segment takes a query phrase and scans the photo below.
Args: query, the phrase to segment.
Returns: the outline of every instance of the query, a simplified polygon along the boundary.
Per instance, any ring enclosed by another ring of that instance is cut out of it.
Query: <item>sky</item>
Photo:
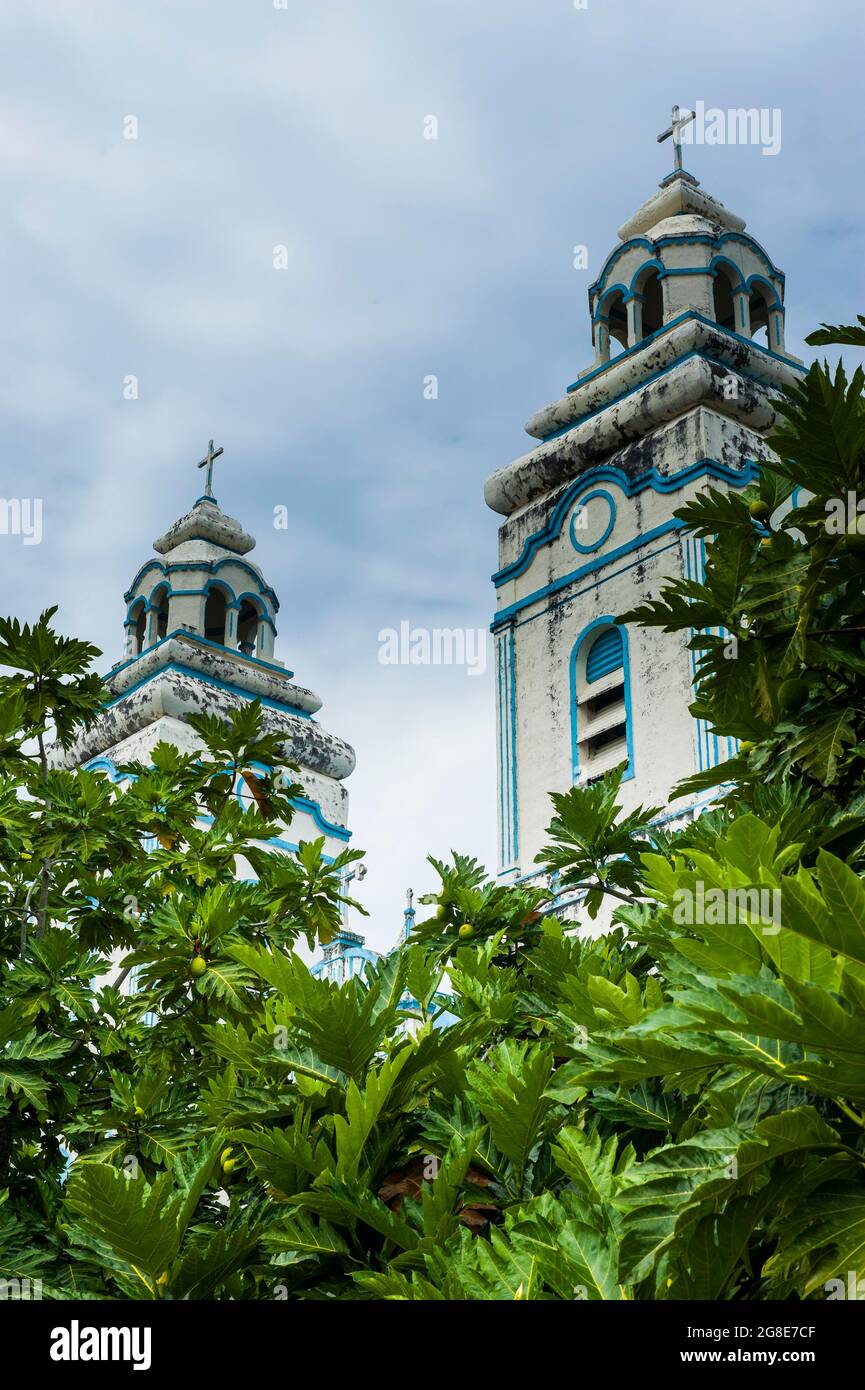
[[[357,891],[371,915],[361,926],[374,948],[390,946],[399,930],[406,889],[429,892],[436,879],[425,858],[458,849],[495,868],[494,712],[489,639],[485,674],[454,667],[382,665],[379,632],[396,627],[487,629],[492,616],[498,518],[483,503],[484,478],[531,447],[522,426],[536,409],[558,397],[592,359],[586,291],[625,222],[671,168],[670,146],[655,143],[674,105],[780,110],[781,150],[767,157],[757,145],[704,145],[686,151],[686,167],[740,216],[787,276],[787,350],[810,359],[802,340],[820,321],[841,322],[864,310],[861,74],[865,19],[860,0],[729,0],[717,7],[685,0],[307,0],[4,0],[0,12],[1,496],[43,499],[42,543],[0,534],[0,610],[28,619],[57,602],[59,626],[100,646],[105,670],[122,655],[123,593],[158,535],[200,495],[199,461],[211,436],[226,450],[216,467],[216,496],[259,540],[253,557],[281,598],[277,656],[324,699],[320,722],[354,746],[358,765],[348,782],[353,844],[367,851],[368,874]],[[576,245],[588,248],[588,268],[574,268]],[[288,527],[274,528],[274,510],[285,507]]]

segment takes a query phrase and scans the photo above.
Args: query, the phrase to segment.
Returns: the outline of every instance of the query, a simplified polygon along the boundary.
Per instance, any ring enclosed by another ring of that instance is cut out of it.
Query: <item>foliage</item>
[[[196,755],[163,745],[116,786],[101,773],[64,770],[45,748],[52,727],[67,745],[103,698],[87,646],[54,635],[47,613],[34,628],[0,624],[0,659],[13,673],[0,682],[0,1278],[41,1278],[44,1296],[122,1299],[743,1300],[824,1298],[830,1279],[865,1278],[865,944],[862,582],[865,559],[857,537],[827,535],[825,502],[863,486],[862,376],[816,365],[780,405],[779,458],[750,493],[702,493],[679,514],[708,544],[705,582],[675,583],[629,618],[675,630],[699,629],[700,685],[693,713],[749,745],[723,767],[717,805],[675,832],[655,826],[659,808],[622,810],[620,773],[555,797],[544,886],[492,884],[474,859],[432,860],[441,884],[412,940],[341,986],[313,975],[295,947],[329,940],[343,912],[342,875],[355,853],[327,862],[321,840],[288,857],[273,846],[298,794],[252,704],[224,723],[198,718]],[[783,508],[796,487],[811,493],[794,511]],[[791,678],[805,685],[804,698],[780,693]],[[859,329],[824,331],[856,344]]]

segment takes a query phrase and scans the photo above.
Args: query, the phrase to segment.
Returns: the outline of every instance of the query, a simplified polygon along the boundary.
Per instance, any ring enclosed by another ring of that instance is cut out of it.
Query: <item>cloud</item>
[[[0,537],[4,607],[30,617],[59,598],[63,624],[103,646],[109,665],[121,652],[122,594],[156,537],[197,495],[195,464],[211,434],[226,446],[216,489],[223,505],[260,537],[256,558],[281,597],[279,655],[324,698],[323,723],[355,744],[359,764],[349,783],[355,842],[370,849],[370,872],[360,890],[373,915],[369,937],[382,946],[399,930],[405,889],[432,886],[424,854],[458,848],[492,862],[495,840],[493,697],[489,682],[452,671],[379,667],[377,631],[404,618],[429,625],[485,627],[492,615],[497,521],[482,503],[483,478],[527,448],[521,424],[590,361],[586,288],[615,242],[615,230],[667,173],[668,150],[654,143],[673,102],[782,107],[784,144],[775,160],[750,147],[694,149],[695,174],[738,213],[788,276],[788,342],[795,353],[817,319],[841,320],[865,302],[858,241],[835,230],[863,226],[863,185],[850,176],[849,131],[859,128],[858,0],[790,10],[788,0],[733,0],[719,13],[674,0],[648,10],[627,0],[552,3],[376,0],[294,0],[285,12],[265,0],[77,0],[6,0],[0,70],[0,167],[8,205],[0,246],[6,273],[0,387],[6,494],[20,487],[44,498],[45,539],[39,547]],[[273,506],[289,506],[289,531],[272,530]],[[574,244],[588,245],[589,272],[573,270]],[[139,377],[138,400],[123,400],[123,377]],[[439,140],[423,139],[425,116],[437,116]],[[139,139],[123,139],[125,116],[138,117]],[[438,400],[422,396],[428,374],[439,377]],[[273,269],[274,246],[287,246],[287,269]]]

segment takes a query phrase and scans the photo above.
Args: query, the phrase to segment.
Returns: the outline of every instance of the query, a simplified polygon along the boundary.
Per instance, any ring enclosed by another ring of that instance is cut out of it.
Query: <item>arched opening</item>
[[[240,607],[237,627],[238,647],[240,651],[247,655],[254,655],[258,644],[258,634],[261,615],[259,609],[252,600],[244,598]]]
[[[152,640],[157,641],[161,640],[167,635],[168,629],[169,607],[169,591],[167,586],[161,586],[153,596],[151,602],[153,617]]]
[[[765,287],[759,283],[752,283],[750,292],[749,301],[751,336],[754,340],[768,347],[770,346],[770,306]]]
[[[610,359],[628,348],[628,316],[624,296],[621,291],[617,291],[606,301],[603,311],[608,323],[609,353]]]
[[[132,629],[132,655],[139,655],[144,648],[145,642],[146,622],[145,603],[141,598],[133,607],[130,613],[130,618],[134,625]]]
[[[663,295],[661,278],[656,267],[647,271],[638,288],[638,293],[642,295],[641,314],[641,338],[645,338],[658,331],[663,325]]]
[[[574,686],[574,777],[583,783],[590,782],[623,762],[631,769],[628,692],[627,650],[622,628],[612,623],[604,622],[587,634],[577,647],[573,660]]]
[[[225,646],[226,640],[227,608],[227,600],[225,595],[220,589],[214,588],[208,593],[205,606],[204,627],[204,636],[208,640]]]
[[[731,270],[723,264],[719,264],[716,269],[713,286],[714,315],[717,323],[724,328],[736,331],[735,310],[735,302],[733,292],[735,282]]]

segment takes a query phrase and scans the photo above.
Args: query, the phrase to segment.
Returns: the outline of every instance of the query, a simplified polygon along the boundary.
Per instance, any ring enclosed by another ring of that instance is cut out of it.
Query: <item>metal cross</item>
[[[673,105],[672,110],[672,122],[670,127],[656,137],[659,144],[672,137],[674,146],[674,169],[677,173],[683,170],[680,131],[695,118],[695,112],[687,112],[680,117],[678,105]]]
[[[200,461],[196,466],[200,469],[206,467],[207,471],[205,493],[204,495],[211,498],[213,497],[212,486],[212,476],[214,460],[224,453],[223,447],[214,450],[214,441],[211,439],[208,446],[208,452],[205,458]]]

